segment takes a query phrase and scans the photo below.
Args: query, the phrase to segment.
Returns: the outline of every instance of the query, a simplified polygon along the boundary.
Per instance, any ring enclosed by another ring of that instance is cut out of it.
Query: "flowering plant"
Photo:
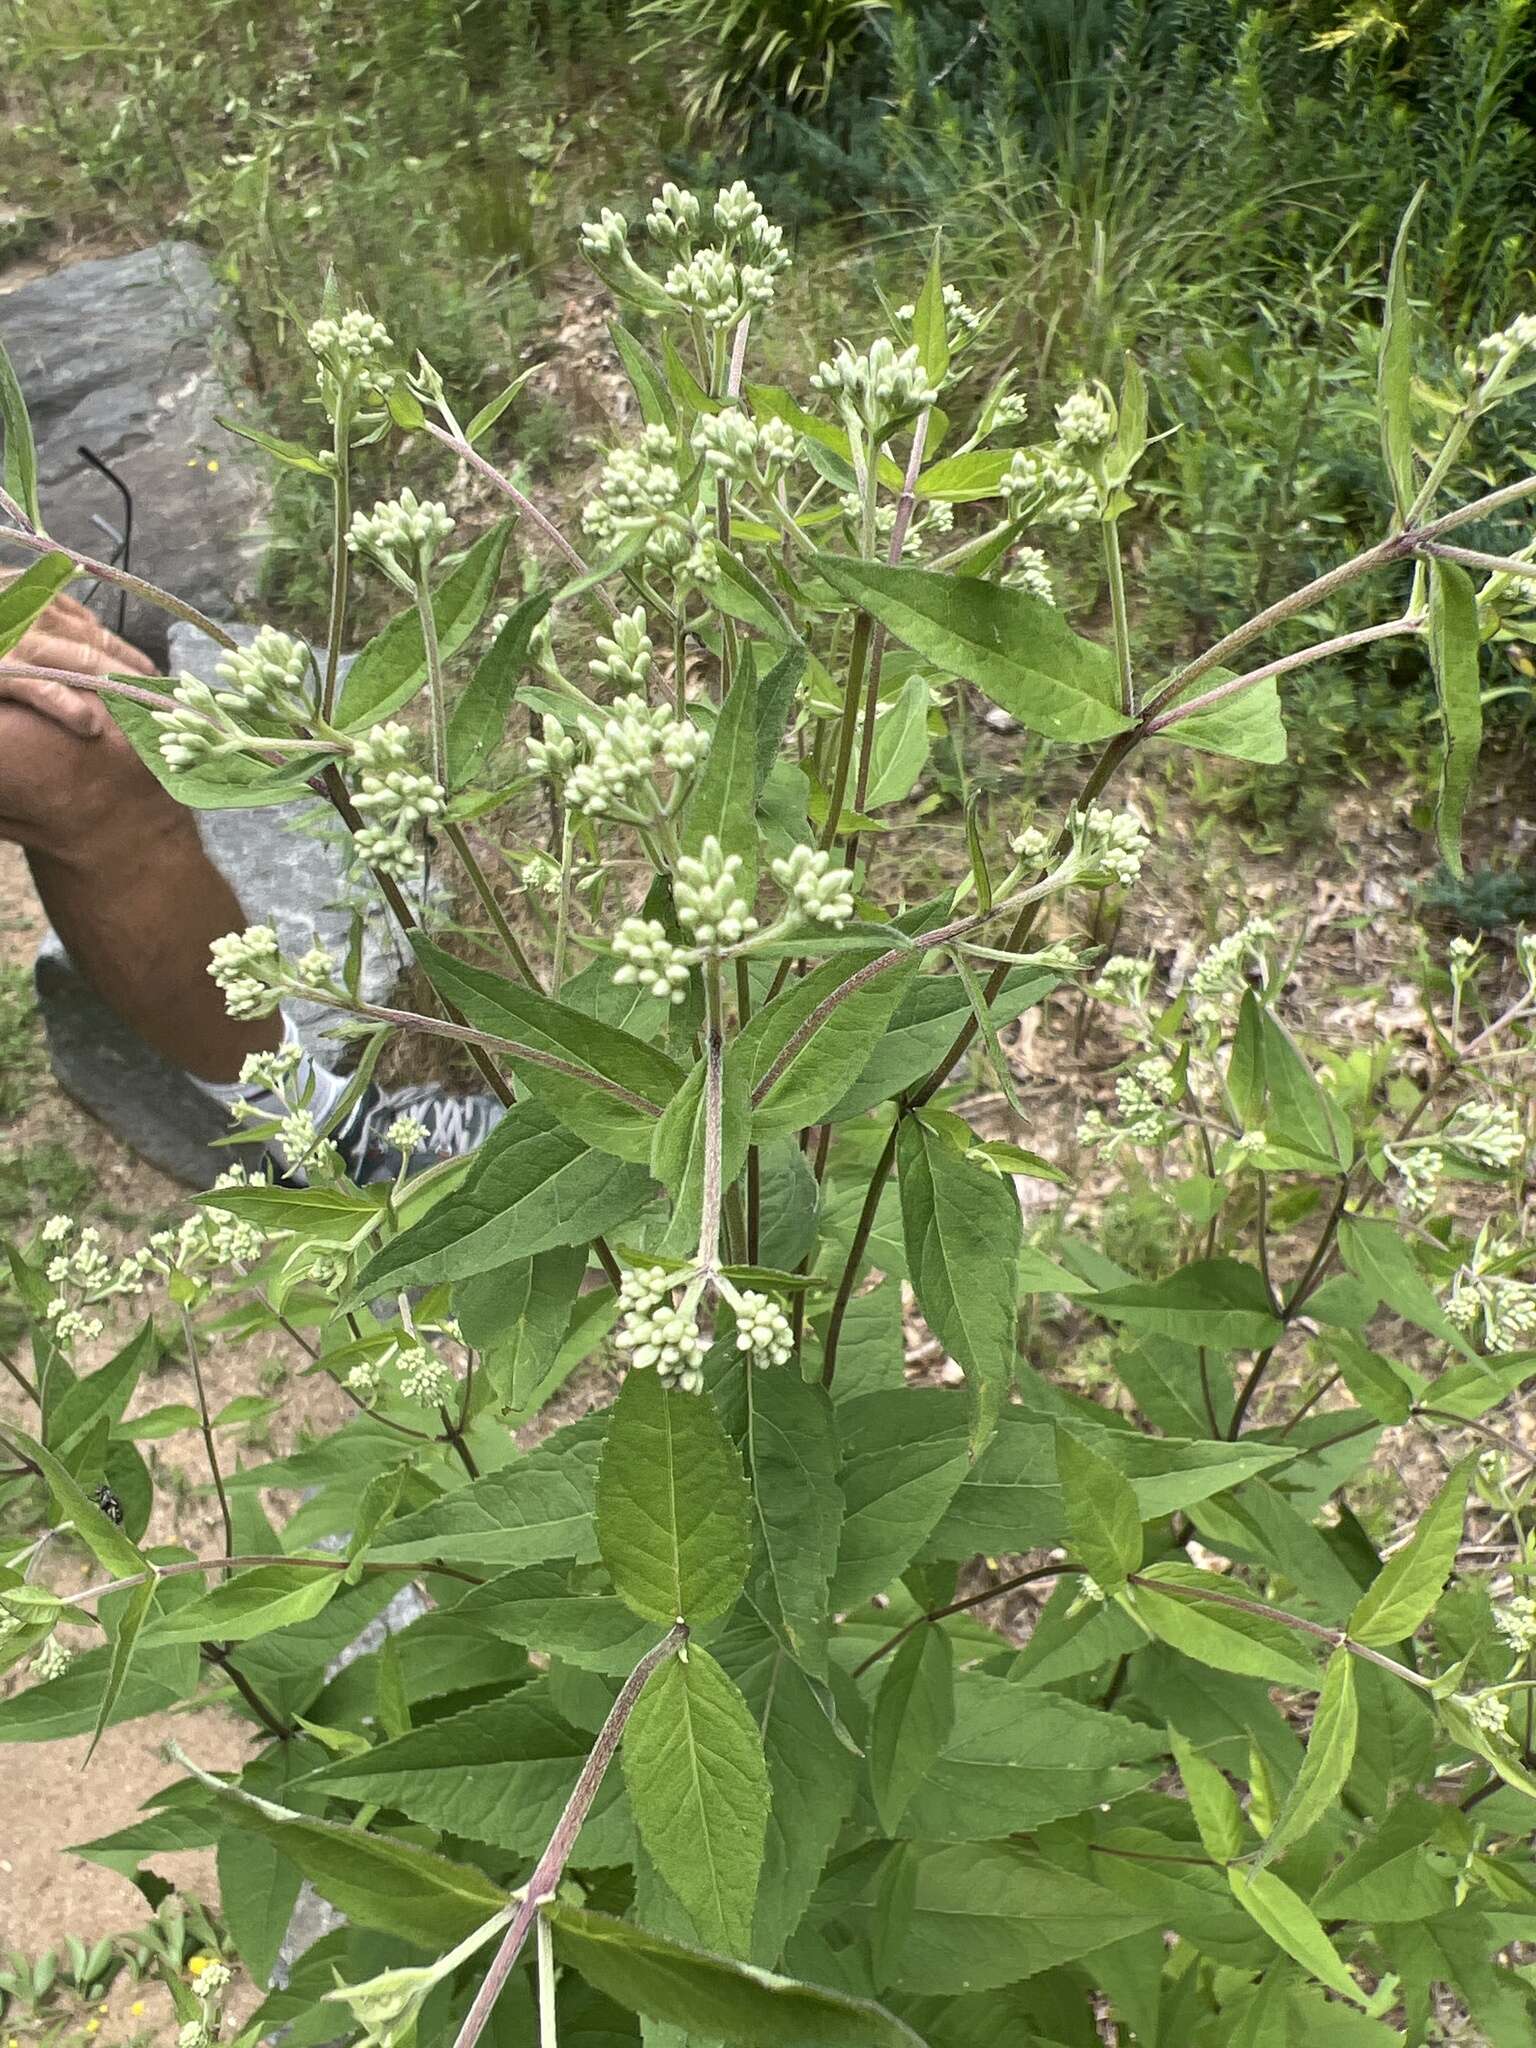
[[[310,331],[330,446],[264,445],[333,482],[334,605],[318,654],[268,628],[209,685],[105,688],[143,760],[191,806],[326,801],[409,941],[441,1014],[378,1006],[322,947],[290,959],[266,924],[219,941],[210,968],[239,1018],[317,1000],[370,1034],[431,1033],[465,1046],[506,1113],[473,1157],[357,1188],[282,1053],[252,1067],[286,1114],[258,1132],[291,1172],[225,1176],[183,1225],[119,1265],[64,1218],[13,1254],[34,1325],[28,1418],[2,1426],[13,1490],[40,1491],[104,1575],[84,1590],[50,1591],[34,1543],[0,1570],[0,1654],[34,1659],[36,1683],[0,1707],[0,1737],[83,1732],[193,1697],[208,1664],[259,1744],[237,1777],[184,1767],[160,1815],[85,1852],[123,1858],[217,1839],[233,1943],[264,1980],[302,1875],[347,1917],[241,2031],[384,2042],[506,2040],[855,2044],[1128,2041],[1422,2040],[1441,1983],[1502,2043],[1530,2038],[1529,1974],[1496,1961],[1528,1910],[1532,1774],[1531,1468],[1483,1418],[1530,1376],[1536,1293],[1516,1218],[1528,1149],[1536,942],[1509,966],[1460,946],[1427,991],[1430,1059],[1309,1054],[1287,1021],[1285,930],[1258,918],[1219,940],[1176,989],[1101,939],[1154,850],[1154,832],[1111,788],[1143,751],[1182,745],[1264,764],[1284,755],[1279,677],[1389,635],[1423,642],[1439,693],[1440,843],[1454,864],[1480,736],[1479,645],[1532,564],[1459,546],[1463,526],[1536,493],[1536,477],[1445,504],[1476,418],[1524,381],[1522,326],[1468,360],[1464,403],[1422,444],[1401,247],[1381,338],[1384,538],[1156,680],[1135,673],[1120,535],[1149,428],[1143,379],[1066,394],[1038,444],[1007,380],[977,395],[964,352],[983,321],[933,269],[891,334],[819,357],[800,394],[748,378],[752,338],[788,262],[782,236],[739,183],[711,201],[667,185],[638,232],[606,210],[581,239],[628,321],[613,328],[641,423],[603,462],[577,548],[482,451],[499,405],[463,425],[429,363],[409,372],[369,315],[330,307]],[[227,1472],[198,1379],[198,1414],[227,1540],[214,1557],[144,1546],[153,1482],[124,1411],[158,1341],[153,1319],[100,1371],[78,1366],[104,1315],[163,1286],[192,1366],[221,1313],[280,1332],[354,1404],[331,1440]],[[1069,1228],[1027,1233],[1019,1188],[1070,1176],[967,1116],[966,1061],[984,1059],[1028,1135],[1002,1032],[1071,986],[1126,1042],[1111,1104],[1082,1114],[1081,1158],[1163,1203],[1172,1257],[1149,1279]],[[1089,765],[1061,815],[968,811],[966,872],[931,899],[905,902],[881,837],[967,689]],[[448,451],[500,494],[559,574],[503,613],[504,525],[460,551],[440,502],[351,506],[350,451],[391,431]],[[1343,1496],[1388,1428],[1480,1437],[1412,1527],[1380,1554]],[[1368,574],[1399,587],[1383,622],[1242,668],[1261,636]],[[1055,605],[1049,534],[1089,523],[1102,537],[1108,644],[1078,634]],[[424,862],[445,846],[481,911],[494,969],[433,942],[416,908]],[[515,801],[534,819],[517,920],[477,858],[469,827]],[[611,1405],[516,1443],[608,1338],[624,1379]],[[1039,1367],[1062,1325],[1108,1346],[1114,1398],[1089,1401]],[[342,675],[353,576],[383,575],[408,603]],[[430,1610],[342,1670],[328,1663],[409,1579],[430,1588]],[[11,537],[49,552],[11,418]],[[942,1385],[908,1383],[903,1288],[947,1365]],[[1462,1550],[1468,1507],[1506,1533],[1497,1575]],[[255,1502],[266,1487],[307,1489],[297,1521],[273,1534]],[[108,1639],[62,1669],[55,1629],[91,1618]],[[454,664],[489,614],[490,643],[460,688]],[[220,2030],[208,1997],[183,2015],[190,2041]],[[404,1118],[389,1135],[407,1163],[423,1135]]]

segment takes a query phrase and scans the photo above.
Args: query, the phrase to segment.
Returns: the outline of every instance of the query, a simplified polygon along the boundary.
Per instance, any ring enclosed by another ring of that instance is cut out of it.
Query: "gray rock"
[[[49,934],[39,951],[35,973],[41,1013],[53,1068],[61,1086],[135,1151],[175,1179],[204,1188],[232,1162],[228,1148],[209,1149],[231,1129],[223,1109],[133,1033],[90,989],[54,934]],[[345,836],[318,798],[266,810],[203,812],[198,821],[209,855],[230,881],[250,920],[272,923],[287,954],[299,954],[316,940],[339,956],[347,949],[355,910],[364,917],[360,991],[369,1001],[387,998],[405,961],[403,951],[371,886],[358,887],[348,878]],[[204,635],[178,622],[170,635],[170,666],[212,681],[220,649]],[[311,1054],[334,1065],[341,1051],[333,1013],[306,1004],[286,1010]],[[244,643],[254,638],[254,628],[229,628]]]
[[[244,366],[241,351],[220,332],[220,294],[203,254],[191,244],[172,241],[119,257],[82,262],[0,294],[0,331],[28,404],[39,454],[39,487],[45,525],[63,543],[101,559],[113,545],[94,520],[99,517],[121,532],[120,495],[77,452],[83,442],[118,473],[134,495],[131,569],[217,619],[235,614],[247,597],[263,545],[266,492],[259,456],[215,421],[238,405]],[[167,615],[130,599],[124,621],[127,635],[159,660],[166,654]],[[115,593],[103,591],[93,605],[111,624],[117,617]]]

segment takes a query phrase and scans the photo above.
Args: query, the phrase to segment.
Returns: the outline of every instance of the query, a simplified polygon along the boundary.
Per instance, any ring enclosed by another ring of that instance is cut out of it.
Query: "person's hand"
[[[115,674],[154,676],[156,667],[148,658],[111,631],[85,607],[65,594],[55,597],[0,665],[1,672],[5,663],[54,668],[97,677]],[[79,739],[103,739],[117,731],[95,693],[64,683],[0,673],[0,702],[16,705],[63,728]]]

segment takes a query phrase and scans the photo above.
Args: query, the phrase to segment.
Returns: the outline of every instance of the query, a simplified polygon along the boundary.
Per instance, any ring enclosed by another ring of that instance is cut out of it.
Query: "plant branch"
[[[196,1335],[189,1312],[183,1305],[180,1309],[180,1321],[194,1383],[200,1422],[200,1429],[223,1523],[226,1553],[235,1549],[232,1515],[219,1464],[202,1372]]]
[[[109,582],[198,628],[226,650],[238,652],[239,644],[224,628],[195,608],[156,586],[115,566],[80,553],[53,540],[16,527],[0,527],[0,540],[40,555],[61,554],[68,556],[80,573]]]
[[[625,1682],[601,1728],[571,1794],[532,1876],[518,1895],[517,1910],[454,2043],[454,2048],[474,2048],[490,2019],[494,2007],[542,1905],[556,1894],[565,1866],[640,1694],[654,1671],[684,1647],[690,1631],[680,1620],[662,1641],[642,1658]]]
[[[916,1617],[857,1665],[851,1675],[856,1679],[882,1660],[919,1628],[976,1607],[1033,1583],[1066,1575],[1080,1575],[1084,1568],[1071,1563],[1061,1562],[1034,1568],[974,1594],[954,1600]]]
[[[517,508],[560,552],[581,578],[589,574],[589,565],[541,509],[488,461],[463,437],[452,433],[430,421],[425,421],[425,431],[473,468],[514,504]],[[617,611],[616,603],[599,584],[594,592],[611,614]]]
[[[1373,1664],[1421,1690],[1432,1691],[1434,1681],[1370,1647],[1353,1640],[1345,1630],[1329,1627],[1255,1600],[1148,1577],[1135,1573],[1128,1575],[1127,1584],[1159,1594],[1225,1607],[1260,1619],[1276,1622],[1327,1643],[1334,1649],[1343,1648],[1355,1656]]]
[[[1282,657],[1217,686],[1202,695],[1179,704],[1143,725],[1144,736],[1152,737],[1191,717],[1235,696],[1264,681],[1382,639],[1422,633],[1422,620],[1406,615],[1401,618],[1343,634]]]
[[[444,834],[453,848],[497,934],[522,979],[536,993],[544,993],[542,985],[525,951],[507,919],[461,825],[448,820],[443,826]]]

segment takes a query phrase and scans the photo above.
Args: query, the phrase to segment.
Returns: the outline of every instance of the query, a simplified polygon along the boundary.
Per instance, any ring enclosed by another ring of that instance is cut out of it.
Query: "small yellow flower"
[[[101,2023],[100,2019],[94,2017],[85,2023],[84,2033],[89,2036],[93,2036],[100,2031]]]
[[[215,474],[219,473],[220,467],[220,462],[216,459],[210,459],[207,464],[207,469],[210,474]]]
[[[130,2016],[137,2018],[142,2016],[145,2010],[145,2004],[143,2000],[135,2000],[130,2007]]]
[[[212,1959],[205,1955],[200,1954],[192,1957],[188,1965],[189,1974],[195,1979],[201,1976],[210,1966]]]

